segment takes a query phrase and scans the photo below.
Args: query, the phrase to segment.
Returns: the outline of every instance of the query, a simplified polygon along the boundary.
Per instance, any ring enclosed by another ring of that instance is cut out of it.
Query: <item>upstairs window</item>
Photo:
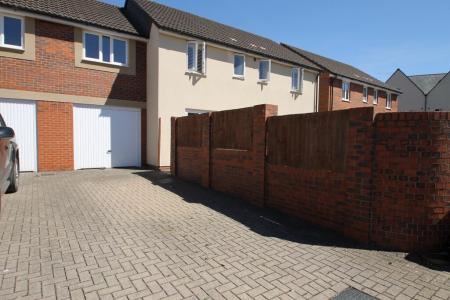
[[[363,89],[363,102],[366,103],[368,102],[368,87],[364,86]]]
[[[187,43],[187,71],[193,73],[205,74],[205,70],[206,70],[205,66],[206,56],[206,46],[205,42],[204,42],[191,41]]]
[[[350,99],[350,83],[345,81],[343,81],[342,84],[342,100],[345,101],[349,101]]]
[[[301,93],[303,88],[303,79],[304,69],[300,68],[292,68],[291,73],[291,91]]]
[[[127,41],[109,36],[92,33],[85,32],[83,35],[83,59],[91,61],[99,62],[123,66],[126,66],[128,62],[128,45]]]
[[[24,19],[19,17],[15,17],[7,15],[0,15],[0,47],[3,47],[15,49],[23,49],[24,45]]]
[[[387,93],[386,103],[386,107],[387,109],[391,109],[392,107],[392,97],[391,93]]]
[[[243,78],[245,73],[245,56],[241,54],[235,54],[234,57],[234,74],[232,74],[236,77],[240,77]]]
[[[374,89],[373,104],[376,104],[374,105],[378,104],[378,90]]]
[[[270,79],[271,65],[271,61],[269,60],[260,60],[259,63],[259,81],[262,82],[268,82]]]

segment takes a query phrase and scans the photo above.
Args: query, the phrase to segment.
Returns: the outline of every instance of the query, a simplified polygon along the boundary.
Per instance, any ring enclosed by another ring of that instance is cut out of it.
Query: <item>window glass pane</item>
[[[111,60],[110,38],[110,37],[107,36],[103,36],[102,39],[102,56],[103,54],[102,60],[105,62],[110,62]]]
[[[85,33],[85,46],[84,44],[85,50],[85,55],[87,58],[98,59],[100,58],[99,53],[99,36],[94,35],[87,33]]]
[[[260,61],[259,64],[259,79],[262,80],[267,80],[268,78],[269,65],[269,61]]]
[[[291,74],[291,89],[296,91],[297,90],[299,89],[299,70],[297,68],[293,68]]]
[[[4,19],[4,43],[8,45],[18,46],[22,46],[22,23],[20,19],[13,18],[5,16]]]
[[[243,76],[244,74],[244,56],[240,55],[235,55],[234,58],[234,74],[236,75]]]
[[[198,44],[197,49],[197,72],[202,73],[203,73],[204,65],[204,59],[203,61],[204,55],[204,45],[202,44]]]
[[[193,71],[195,70],[195,44],[193,43],[189,43],[188,46],[187,61],[188,59],[188,70]]]
[[[126,64],[126,42],[121,40],[115,40],[114,38],[113,43],[113,48],[114,62],[124,64]]]

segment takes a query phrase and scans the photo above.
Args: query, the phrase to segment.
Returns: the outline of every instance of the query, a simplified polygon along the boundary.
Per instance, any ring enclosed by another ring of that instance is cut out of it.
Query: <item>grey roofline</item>
[[[85,21],[78,20],[73,18],[65,17],[55,14],[44,12],[37,10],[30,9],[23,7],[19,8],[11,5],[1,3],[0,7],[5,7],[9,9],[11,9],[15,11],[23,11],[40,15],[47,16],[58,19],[86,25],[117,32],[125,34],[139,37],[143,37],[142,35],[138,33],[134,33],[123,30],[107,27],[109,26],[102,26],[95,23],[93,23]],[[123,8],[114,5],[108,4],[110,5],[118,8],[123,15],[128,19],[128,18],[123,12]]]
[[[326,67],[319,63],[315,61],[300,53],[294,49],[290,45],[283,43],[281,43],[281,45],[287,48],[295,53],[312,62],[318,65],[329,72],[333,74],[341,76],[351,80],[360,82],[366,84],[378,87],[378,88],[388,90],[397,93],[401,94],[403,93],[399,90],[394,88],[389,88],[385,87],[372,83],[368,82],[358,79],[347,76],[343,74],[339,74],[335,72],[333,72]]]
[[[426,95],[427,96],[438,86],[439,86],[442,81],[448,76],[449,76],[450,72],[450,71],[446,73],[436,84]]]
[[[181,35],[188,36],[205,41],[224,46],[230,48],[236,49],[244,52],[251,53],[258,56],[265,57],[276,60],[286,63],[291,64],[302,67],[319,72],[319,73],[323,71],[320,65],[308,59],[308,61],[319,67],[317,68],[310,66],[304,65],[297,62],[279,58],[268,54],[264,54],[241,47],[234,45],[232,45],[210,39],[193,34],[187,34],[184,32],[163,26],[156,21],[147,13],[146,14],[150,19],[152,23],[156,24],[159,29],[162,29],[167,31],[176,33]],[[124,4],[124,10],[127,7],[129,0],[126,0]],[[176,8],[170,7],[172,9],[180,11],[184,13],[188,13],[182,10]],[[204,17],[198,16],[194,14],[189,13],[189,14],[205,19]],[[210,21],[218,23],[217,21],[207,19]]]
[[[421,88],[419,87],[418,86],[414,81],[412,81],[410,77],[405,74],[400,68],[396,68],[398,69],[386,80],[386,82],[393,77],[394,74],[398,71],[412,83],[424,96],[425,94]]]

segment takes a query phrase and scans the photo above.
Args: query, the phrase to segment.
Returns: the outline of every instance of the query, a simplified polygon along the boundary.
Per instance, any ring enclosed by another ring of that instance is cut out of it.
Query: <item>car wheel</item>
[[[7,190],[7,193],[14,193],[18,191],[19,187],[19,163],[17,157],[14,162],[14,165],[11,172],[9,179],[10,184]]]

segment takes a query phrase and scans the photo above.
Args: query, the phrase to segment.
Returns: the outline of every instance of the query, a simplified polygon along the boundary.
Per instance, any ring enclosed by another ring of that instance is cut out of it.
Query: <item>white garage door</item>
[[[139,109],[127,108],[121,108],[105,106],[79,105],[74,105],[73,111],[74,133],[74,159],[75,169],[96,168],[127,167],[137,167],[141,165],[141,115]]]
[[[8,100],[0,99],[0,111],[7,125],[8,126],[14,129],[16,136],[16,140],[19,145],[20,167],[21,171],[37,171],[37,147],[36,114],[36,104],[32,101]]]

